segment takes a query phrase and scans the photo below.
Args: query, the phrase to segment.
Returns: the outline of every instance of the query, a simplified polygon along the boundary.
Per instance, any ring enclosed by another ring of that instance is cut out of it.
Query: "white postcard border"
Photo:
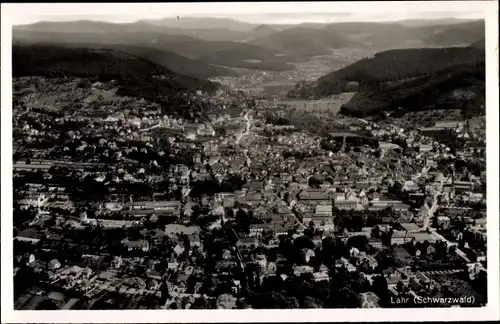
[[[159,322],[179,323],[192,322],[300,322],[374,321],[378,322],[397,321],[446,321],[495,320],[500,318],[499,307],[499,226],[499,172],[498,75],[498,1],[471,1],[407,2],[400,1],[383,4],[379,2],[368,2],[330,3],[326,2],[294,3],[235,3],[230,5],[213,3],[191,4],[186,3],[168,4],[173,11],[189,13],[195,8],[200,12],[210,13],[233,12],[321,12],[359,10],[367,12],[371,10],[401,10],[404,20],[404,13],[420,6],[445,11],[451,7],[466,11],[484,7],[486,23],[486,51],[487,67],[486,71],[487,147],[487,189],[488,268],[490,272],[488,279],[488,305],[483,308],[413,309],[328,309],[303,310],[299,309],[285,310],[150,310],[82,311],[13,311],[12,198],[12,106],[11,25],[9,17],[26,14],[26,11],[36,12],[42,4],[2,4],[1,19],[1,64],[1,107],[1,188],[3,188],[1,198],[1,247],[2,255],[1,278],[2,322],[13,323],[148,323]],[[115,13],[125,6],[138,9],[139,4],[120,4],[116,3],[112,5]],[[73,4],[65,3],[55,5],[70,14]],[[155,5],[144,3],[140,5],[151,8]],[[99,4],[92,4],[100,13]],[[44,4],[49,8],[56,4]]]

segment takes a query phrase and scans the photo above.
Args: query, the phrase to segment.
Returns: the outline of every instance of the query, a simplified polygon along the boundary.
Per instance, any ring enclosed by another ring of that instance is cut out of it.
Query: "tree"
[[[358,236],[353,236],[348,239],[347,244],[350,247],[354,247],[358,249],[359,250],[363,250],[367,249],[365,248],[368,243],[368,239],[366,236],[362,235],[356,235]]]
[[[309,237],[305,236],[300,236],[294,240],[293,244],[296,251],[299,251],[303,249],[309,249],[313,250],[315,248],[315,244],[314,243]]]
[[[343,288],[340,292],[340,299],[341,303],[340,304],[342,308],[356,308],[360,307],[361,301],[359,294],[353,291],[346,287],[347,288]]]
[[[226,218],[227,218],[231,219],[235,217],[233,209],[229,207],[225,207],[227,208],[224,208]]]
[[[272,291],[273,292],[269,292],[261,294],[257,294],[250,296],[250,300],[253,308],[258,309],[282,309],[287,308],[288,304],[286,298],[280,293]]]
[[[400,182],[396,181],[395,181],[392,186],[391,185],[388,189],[388,193],[395,197],[399,197],[402,193],[403,189],[403,185]]]
[[[383,306],[388,306],[390,298],[387,281],[383,275],[378,275],[373,277],[373,280],[371,288],[374,293],[380,298],[380,305]]]
[[[332,292],[325,302],[324,307],[327,308],[357,308],[361,306],[361,300],[359,295],[355,292],[346,287],[342,287],[336,294],[333,290]]]
[[[320,255],[318,256],[322,263],[323,263],[328,266],[333,265],[335,261],[336,245],[336,241],[334,237],[330,236],[324,238],[322,243]]]
[[[359,272],[354,272],[349,274],[348,287],[353,291],[359,293],[361,293],[369,291],[371,287],[369,281]]]
[[[308,309],[315,308],[321,308],[322,306],[322,305],[321,301],[310,296],[305,296],[304,299],[302,306],[302,308]]]
[[[319,188],[323,181],[317,178],[318,177],[311,176],[308,181],[308,185],[311,187],[315,188]]]
[[[250,307],[250,306],[245,300],[240,298],[236,302],[236,308],[239,309],[246,309]]]
[[[374,238],[380,238],[381,234],[381,232],[378,226],[374,226],[371,231],[371,236]]]
[[[283,281],[280,276],[268,276],[263,279],[262,286],[262,290],[265,291],[279,291],[283,290],[284,286],[283,285]]]
[[[240,208],[236,213],[235,217],[235,221],[237,222],[239,226],[244,232],[249,233],[250,229],[250,225],[252,224],[252,219],[250,215],[244,210]]]

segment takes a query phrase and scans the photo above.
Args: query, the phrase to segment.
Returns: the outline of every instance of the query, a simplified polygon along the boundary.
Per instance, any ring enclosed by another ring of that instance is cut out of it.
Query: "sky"
[[[231,18],[251,23],[278,24],[290,24],[308,22],[378,21],[392,21],[408,19],[460,18],[477,19],[484,19],[485,13],[481,1],[453,1],[407,2],[403,1],[385,2],[287,2],[233,3],[229,5],[225,3],[129,3],[125,4],[115,3],[58,3],[2,4],[2,19],[6,18],[15,25],[33,23],[39,21],[53,21],[94,20],[120,23],[148,19],[156,19],[180,16]]]

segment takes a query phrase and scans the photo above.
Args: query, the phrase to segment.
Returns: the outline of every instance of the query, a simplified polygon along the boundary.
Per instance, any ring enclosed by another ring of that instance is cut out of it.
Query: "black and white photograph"
[[[236,322],[268,309],[287,316],[278,321],[322,315],[330,322],[349,309],[377,308],[381,315],[394,311],[407,321],[439,311],[442,319],[462,319],[468,314],[481,314],[486,319],[498,317],[499,292],[498,211],[498,30],[497,1],[267,3],[120,3],[2,4],[2,309],[7,311],[5,322],[91,321],[94,311],[139,311],[119,321],[142,322],[147,311],[162,310],[160,321],[179,321],[194,310],[218,310],[217,319],[203,314],[197,321],[222,321],[226,310]],[[360,321],[365,311],[355,313]]]

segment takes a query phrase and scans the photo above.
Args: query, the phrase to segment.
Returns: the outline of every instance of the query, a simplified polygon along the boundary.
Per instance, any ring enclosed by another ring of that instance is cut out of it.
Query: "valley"
[[[485,306],[487,302],[486,136],[484,20],[439,19],[375,22],[302,22],[294,24],[240,21],[230,18],[173,16],[150,20],[139,16],[136,22],[56,21],[14,26],[12,53],[12,156],[14,297],[16,310],[234,309],[381,308],[410,307],[402,302],[417,298],[437,298],[444,302],[430,307]]]

